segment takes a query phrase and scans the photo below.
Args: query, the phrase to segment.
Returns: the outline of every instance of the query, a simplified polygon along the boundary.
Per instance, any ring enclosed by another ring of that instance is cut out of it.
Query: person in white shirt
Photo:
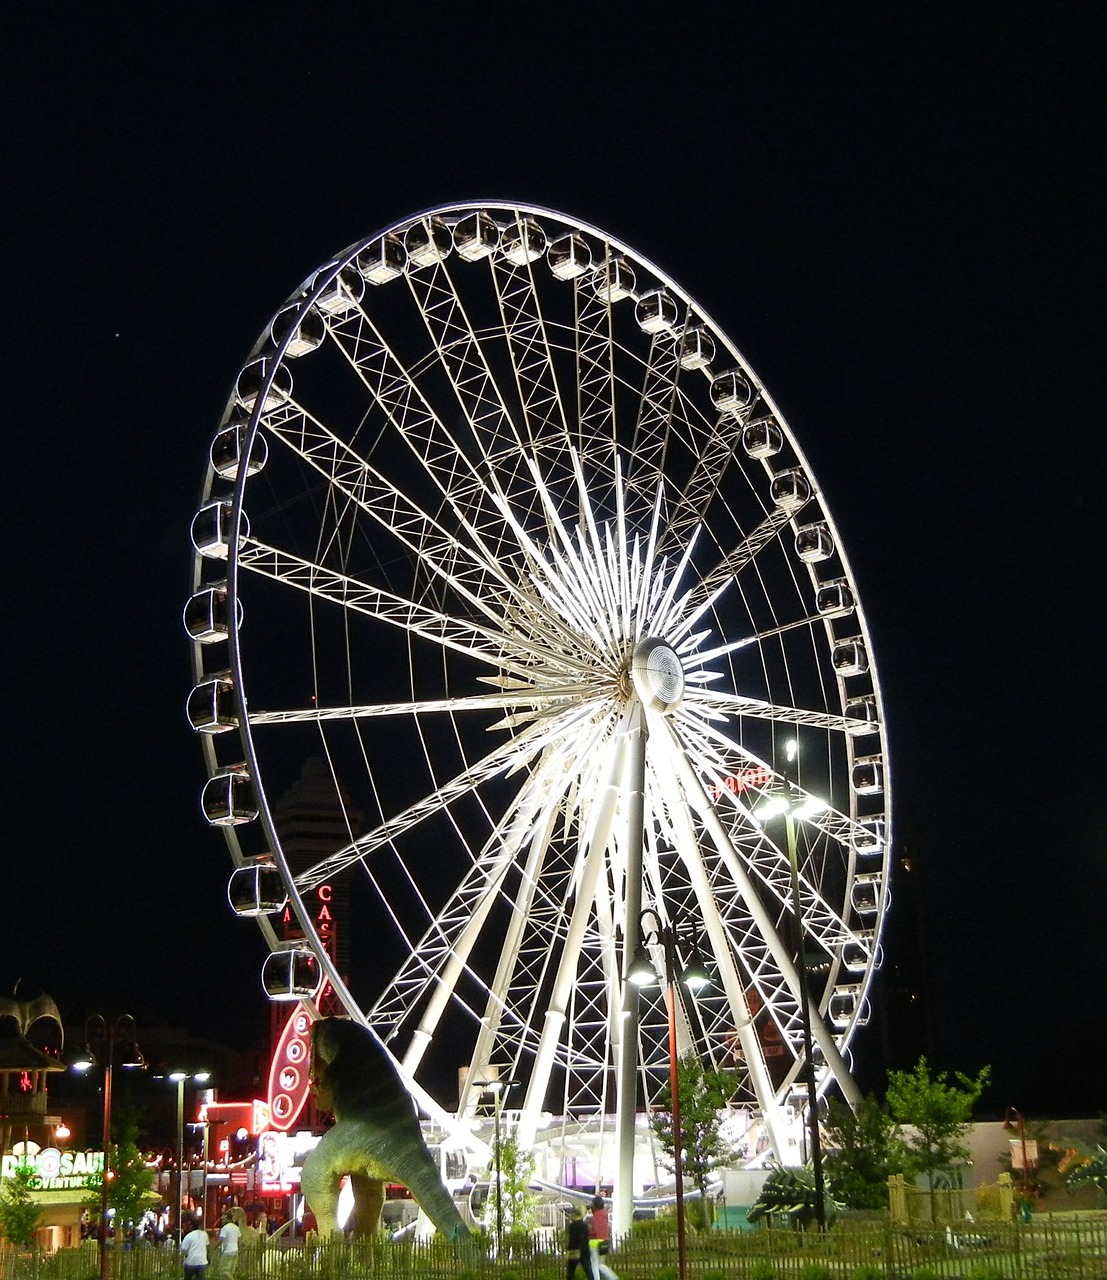
[[[235,1273],[237,1263],[241,1234],[241,1230],[229,1212],[222,1217],[218,1235],[218,1240],[221,1258],[219,1275],[227,1280],[231,1280]]]
[[[201,1226],[197,1225],[181,1239],[181,1256],[186,1280],[206,1280],[208,1260],[208,1234]]]

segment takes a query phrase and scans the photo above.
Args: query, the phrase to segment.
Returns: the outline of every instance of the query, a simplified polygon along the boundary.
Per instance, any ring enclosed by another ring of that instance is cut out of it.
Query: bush
[[[766,1261],[760,1261],[753,1266],[749,1273],[749,1280],[776,1280],[776,1271],[773,1265]]]
[[[1004,1272],[992,1263],[981,1262],[972,1267],[968,1274],[967,1280],[1004,1280]]]
[[[850,1280],[885,1280],[885,1272],[880,1268],[871,1264],[862,1264],[851,1273]]]
[[[810,1263],[803,1266],[800,1272],[800,1280],[833,1280],[832,1273],[827,1265],[820,1263]]]
[[[631,1225],[631,1236],[635,1239],[645,1239],[660,1238],[666,1240],[671,1239],[675,1231],[675,1216],[670,1213],[662,1213],[653,1218],[639,1219],[634,1220]]]

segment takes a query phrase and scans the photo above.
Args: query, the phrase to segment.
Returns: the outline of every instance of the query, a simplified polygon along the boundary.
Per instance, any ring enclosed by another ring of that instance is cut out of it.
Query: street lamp
[[[1003,1124],[1004,1130],[1009,1131],[1017,1129],[1021,1150],[1021,1176],[1022,1188],[1027,1206],[1029,1206],[1029,1174],[1030,1166],[1028,1156],[1028,1145],[1025,1133],[1025,1124],[1023,1115],[1015,1107],[1007,1107]]]
[[[495,1185],[495,1235],[497,1256],[501,1256],[503,1240],[503,1220],[501,1162],[501,1137],[500,1122],[503,1100],[507,1092],[514,1087],[515,1081],[502,1081],[497,1079],[490,1081],[475,1081],[475,1086],[484,1092],[493,1094],[494,1104],[494,1135],[493,1154]]]
[[[825,1185],[823,1172],[816,1078],[810,1015],[809,972],[805,948],[797,852],[796,822],[826,810],[826,804],[810,796],[796,796],[790,779],[786,772],[782,778],[782,784],[755,807],[756,814],[761,820],[783,814],[785,821],[787,854],[789,863],[793,921],[793,941],[797,974],[804,1058],[803,1070],[806,1081],[809,1140],[814,1184],[816,1219],[820,1231],[825,1230]],[[796,759],[797,743],[792,739],[786,745],[787,761],[791,763]]]
[[[85,1046],[72,1065],[75,1070],[86,1071],[97,1063],[93,1048],[94,1044],[103,1046],[104,1069],[103,1108],[103,1132],[104,1164],[102,1176],[100,1218],[98,1235],[100,1280],[107,1280],[108,1270],[107,1244],[109,1183],[112,1177],[111,1157],[112,1076],[117,1039],[121,1047],[121,1066],[125,1069],[143,1069],[147,1066],[137,1043],[134,1017],[128,1014],[120,1015],[111,1021],[99,1014],[93,1014],[85,1022]]]
[[[171,1071],[165,1078],[175,1083],[177,1092],[176,1125],[176,1159],[177,1243],[179,1248],[183,1233],[183,1163],[184,1141],[184,1091],[186,1082],[190,1079],[197,1084],[206,1083],[210,1078],[210,1072],[204,1071],[191,1073],[183,1071]]]
[[[207,1117],[206,1109],[202,1110],[203,1119],[189,1123],[188,1127],[200,1131],[202,1142],[201,1152],[202,1166],[201,1197],[201,1217],[205,1230],[209,1221],[208,1206],[209,1172],[211,1160],[211,1129],[213,1125],[219,1126],[225,1124],[224,1120],[211,1121]]]
[[[687,1280],[687,1253],[685,1227],[681,1123],[678,1084],[678,1060],[676,1034],[676,985],[679,980],[692,991],[699,990],[711,981],[696,948],[698,927],[675,916],[666,926],[656,911],[646,908],[639,915],[639,934],[642,940],[637,947],[626,975],[627,981],[637,987],[657,984],[659,978],[646,950],[649,945],[661,946],[664,955],[667,1010],[674,1176],[675,1180],[679,1280]],[[678,949],[681,945],[690,950],[693,957],[688,966],[679,966]],[[647,918],[652,918],[654,928],[647,928]]]

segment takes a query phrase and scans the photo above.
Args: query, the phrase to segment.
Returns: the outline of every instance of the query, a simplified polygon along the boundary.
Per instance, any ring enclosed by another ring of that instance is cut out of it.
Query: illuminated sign
[[[4,1155],[0,1161],[0,1179],[8,1178],[24,1163],[32,1164],[36,1180],[32,1190],[84,1189],[89,1177],[102,1174],[104,1166],[104,1155],[102,1151],[62,1151],[51,1146],[35,1152]]]
[[[258,1190],[264,1193],[287,1193],[298,1187],[300,1179],[300,1164],[303,1156],[296,1151],[292,1138],[287,1133],[270,1131],[261,1135],[258,1140],[257,1177]]]
[[[760,790],[771,784],[775,778],[773,772],[765,766],[756,766],[739,770],[734,774],[724,778],[721,785],[710,784],[706,789],[713,800],[719,798],[725,790],[737,794],[750,790]]]
[[[318,905],[315,915],[315,930],[317,935],[330,956],[334,959],[336,942],[334,928],[334,920],[331,905],[333,898],[332,888],[328,883],[318,887],[316,894]]]
[[[267,1104],[256,1099],[251,1102],[205,1103],[201,1109],[200,1119],[230,1134],[244,1131],[252,1137],[269,1127],[269,1114]]]
[[[268,1085],[269,1123],[273,1129],[286,1133],[296,1121],[307,1098],[309,1086],[308,1066],[310,1049],[310,1031],[313,1019],[307,1007],[302,1002],[293,1011],[286,1023],[272,1057]]]
[[[286,1194],[299,1190],[304,1157],[320,1142],[320,1136],[303,1130],[293,1133],[279,1133],[271,1131],[260,1134],[257,1151],[257,1191],[263,1195]],[[337,1219],[340,1227],[345,1224],[353,1208],[353,1195],[349,1177],[345,1175],[341,1178],[337,1208]]]
[[[308,1064],[310,1049],[310,1029],[317,1009],[304,1000],[296,1007],[286,1023],[272,1055],[268,1086],[268,1126],[279,1132],[287,1132],[297,1120],[309,1095]],[[328,882],[316,887],[313,894],[304,898],[304,905],[311,909],[314,932],[328,955],[335,959],[337,942],[334,912],[334,890]],[[290,907],[286,906],[282,919],[286,940],[301,936]],[[316,995],[316,1007],[323,1009],[331,986],[326,983]]]
[[[336,955],[336,935],[333,905],[333,887],[329,884],[321,884],[314,890],[313,924],[315,933],[326,951],[333,959]],[[290,906],[286,906],[282,918],[285,939],[297,939],[303,936]],[[311,906],[310,898],[305,897],[305,906]]]

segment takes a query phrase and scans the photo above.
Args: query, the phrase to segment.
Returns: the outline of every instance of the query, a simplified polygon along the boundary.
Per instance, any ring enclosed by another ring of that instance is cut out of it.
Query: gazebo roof
[[[43,1020],[54,1023],[58,1029],[59,1035],[63,1035],[61,1015],[52,997],[44,993],[25,1000],[18,997],[13,991],[12,996],[0,995],[0,1071],[27,1070],[59,1071],[65,1069],[64,1063],[32,1044],[27,1037],[32,1027]]]
[[[0,1071],[44,1070],[49,1071],[62,1071],[66,1069],[64,1063],[28,1043],[24,1038],[17,1036],[0,1036]]]

